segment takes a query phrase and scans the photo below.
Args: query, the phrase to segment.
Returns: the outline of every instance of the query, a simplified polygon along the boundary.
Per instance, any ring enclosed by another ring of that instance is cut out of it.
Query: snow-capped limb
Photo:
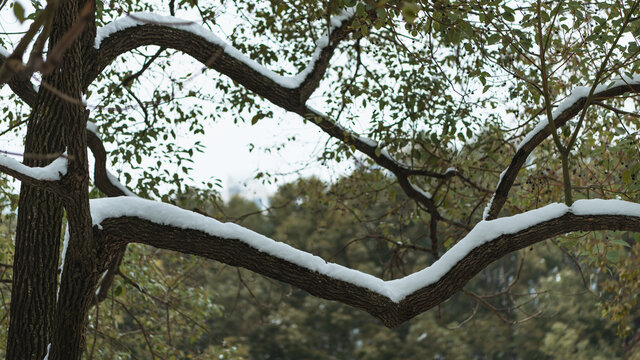
[[[97,64],[87,79],[89,84],[107,66],[119,55],[138,47],[148,45],[157,45],[178,50],[190,55],[206,66],[228,76],[248,89],[257,93],[278,105],[283,102],[288,103],[287,110],[303,104],[317,87],[325,72],[336,47],[351,31],[349,27],[354,12],[351,8],[332,18],[330,29],[319,40],[308,64],[302,71],[293,76],[282,76],[270,70],[248,57],[202,26],[194,22],[150,13],[135,13],[114,21],[98,30],[94,47],[98,50]],[[286,99],[286,96],[297,95],[296,99]]]
[[[98,30],[96,64],[87,78],[87,86],[109,64],[119,55],[141,46],[154,45],[175,49],[184,52],[208,67],[229,77],[247,89],[265,98],[281,108],[295,113],[306,119],[311,120],[324,131],[331,136],[350,145],[372,158],[377,164],[397,175],[400,184],[409,197],[416,199],[438,218],[437,211],[432,201],[413,188],[408,181],[407,176],[430,176],[444,178],[459,174],[457,171],[443,174],[421,169],[414,169],[398,162],[386,152],[376,148],[369,139],[363,139],[338,125],[326,116],[306,106],[306,100],[317,87],[328,67],[332,55],[339,42],[347,37],[351,31],[347,17],[348,13],[334,23],[327,42],[321,42],[319,55],[314,55],[314,61],[301,73],[306,75],[293,78],[284,78],[275,74],[249,59],[201,26],[191,22],[169,17],[162,17],[151,14],[137,14],[118,20]]]
[[[60,190],[59,182],[67,172],[68,160],[65,154],[61,156],[45,167],[29,167],[8,156],[0,155],[0,171],[9,175],[21,181],[43,188],[55,191]]]
[[[515,216],[480,222],[468,234],[431,266],[400,279],[386,281],[361,272],[328,262],[316,256],[275,241],[235,224],[221,223],[211,218],[167,204],[136,198],[119,197],[92,200],[91,209],[95,236],[106,242],[134,242],[209,258],[234,266],[241,266],[253,271],[291,284],[325,299],[336,300],[362,309],[381,319],[388,327],[396,326],[444,301],[464,286],[466,282],[490,263],[511,252],[555,236],[573,231],[590,230],[617,230],[640,231],[640,204],[616,200],[579,200],[571,207],[561,204],[553,204]]]
[[[493,197],[486,214],[486,219],[495,219],[506,202],[509,192],[520,170],[525,163],[530,153],[545,139],[552,133],[545,118],[540,123],[529,133],[525,137],[518,147],[516,152],[512,158],[511,162],[498,183]],[[581,87],[573,91],[571,95],[559,104],[552,114],[556,128],[564,126],[584,108],[589,89]],[[617,79],[612,83],[600,85],[595,89],[593,97],[601,101],[622,95],[626,93],[633,93],[640,92],[640,76],[636,76],[632,78]]]

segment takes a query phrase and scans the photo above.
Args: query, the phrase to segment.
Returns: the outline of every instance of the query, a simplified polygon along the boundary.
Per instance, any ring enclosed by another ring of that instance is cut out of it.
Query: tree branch
[[[68,159],[64,154],[45,167],[33,167],[27,166],[10,157],[0,155],[0,171],[9,175],[21,181],[37,187],[53,191],[59,193],[63,190],[60,182],[67,171]],[[7,153],[1,150],[0,153]]]
[[[112,242],[119,244],[133,242],[204,257],[235,266],[240,266],[263,275],[294,285],[322,298],[339,301],[366,311],[378,318],[387,326],[394,327],[441,303],[458,291],[476,274],[492,262],[509,253],[549,238],[574,231],[609,230],[640,231],[640,205],[616,200],[579,200],[571,207],[555,204],[514,216],[480,223],[468,235],[428,268],[400,279],[386,281],[331,263],[233,224],[223,224],[201,215],[166,204],[139,199],[117,198],[93,200],[91,205],[94,222],[94,234],[108,244]]]

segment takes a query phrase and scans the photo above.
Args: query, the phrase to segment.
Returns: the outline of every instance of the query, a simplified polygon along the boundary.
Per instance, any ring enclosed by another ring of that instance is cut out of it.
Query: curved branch
[[[308,66],[297,75],[289,77],[279,75],[250,59],[203,27],[195,23],[171,17],[145,13],[136,13],[115,21],[103,28],[99,29],[95,45],[99,53],[96,62],[85,78],[85,87],[89,85],[105,67],[112,63],[116,57],[141,46],[156,45],[181,51],[189,55],[206,66],[228,76],[243,86],[286,110],[293,111],[300,108],[318,86],[328,67],[331,58],[338,44],[349,35],[353,11],[347,10],[342,14],[333,18],[329,34],[318,41],[316,49]]]
[[[533,150],[552,133],[546,119],[543,119],[531,132],[527,134],[518,147],[507,169],[502,173],[495,192],[485,211],[484,218],[489,220],[497,218],[500,211],[506,202],[510,190],[514,183],[518,173]],[[575,89],[570,96],[561,103],[553,112],[553,117],[556,128],[560,128],[573,118],[578,115],[585,105],[589,91],[589,88],[580,87]],[[611,87],[603,85],[597,87],[594,92],[592,98],[596,101],[605,100],[631,92],[635,93],[640,91],[640,76],[633,79],[626,79],[615,81]]]
[[[106,168],[106,151],[102,142],[102,141],[97,133],[88,129],[87,132],[87,144],[95,159],[94,172],[94,183],[104,194],[110,197],[125,196],[136,196],[119,182]]]
[[[578,200],[572,207],[556,204],[510,217],[482,222],[430,267],[400,279],[387,281],[335,264],[329,263],[318,257],[270,239],[234,224],[224,224],[210,218],[166,204],[140,199],[123,197],[93,200],[91,205],[94,227],[94,235],[106,244],[136,242],[160,248],[201,256],[235,266],[240,266],[261,274],[299,287],[318,297],[339,301],[366,311],[378,318],[387,326],[394,327],[441,303],[458,291],[475,275],[492,262],[509,253],[549,238],[572,231],[617,230],[640,231],[640,205],[617,200]]]

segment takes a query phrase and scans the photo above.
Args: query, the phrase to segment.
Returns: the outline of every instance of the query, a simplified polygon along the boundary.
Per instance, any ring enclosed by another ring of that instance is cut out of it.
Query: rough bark
[[[7,348],[7,359],[42,359],[47,351],[48,343],[63,344],[64,348],[54,346],[49,359],[79,359],[82,352],[81,339],[74,331],[84,332],[86,316],[82,302],[86,295],[85,286],[67,288],[56,308],[57,281],[62,211],[62,203],[60,197],[23,183],[21,187],[15,252],[10,325]],[[38,96],[28,124],[25,146],[25,164],[32,166],[42,166],[68,148],[70,166],[66,182],[69,204],[79,204],[68,215],[76,230],[91,246],[90,219],[88,203],[85,129],[87,120],[78,106],[64,101],[57,95],[42,88]],[[65,53],[59,66],[42,79],[58,91],[80,100],[82,88],[83,51],[80,41],[75,41]],[[68,0],[62,3],[54,18],[49,48],[53,49],[75,23],[79,9],[85,2]],[[87,265],[76,266],[77,254],[72,253],[70,269],[63,281],[69,283],[68,277],[81,277],[86,283]],[[69,293],[68,288],[83,292],[82,297],[75,296],[74,292]],[[81,36],[87,45],[90,36],[93,31]],[[92,263],[96,257],[89,257]]]
[[[7,359],[43,359],[50,341],[56,301],[56,289],[62,213],[63,209],[60,200],[52,193],[22,182],[21,187],[17,221],[9,331],[7,347]],[[61,154],[64,150],[62,129],[57,123],[64,114],[59,98],[44,89],[39,95],[37,103],[30,118],[25,144],[25,164],[31,166],[42,166],[50,162],[35,155]],[[59,80],[56,76],[46,78],[53,84],[59,84]]]
[[[519,232],[500,236],[475,248],[439,280],[414,292],[397,304],[388,298],[362,287],[311,270],[253,248],[239,239],[216,237],[196,230],[184,229],[159,224],[133,217],[123,217],[107,219],[101,222],[102,229],[94,228],[94,232],[112,246],[119,247],[130,242],[141,243],[164,249],[201,256],[235,266],[240,266],[250,270],[293,285],[321,298],[338,301],[361,309],[378,318],[388,327],[394,327],[441,303],[463,288],[466,283],[489,264],[509,253],[526,247],[549,238],[574,231],[603,230],[619,230],[640,231],[640,218],[628,216],[602,215],[576,215],[569,213],[557,218],[537,224]]]

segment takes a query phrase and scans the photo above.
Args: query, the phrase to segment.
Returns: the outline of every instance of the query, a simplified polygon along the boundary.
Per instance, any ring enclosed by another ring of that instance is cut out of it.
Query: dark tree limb
[[[235,266],[239,266],[303,289],[316,296],[341,302],[361,309],[380,319],[386,326],[394,327],[441,303],[463,288],[470,279],[492,262],[509,253],[553,237],[574,231],[607,230],[640,231],[640,216],[614,215],[577,215],[569,211],[514,233],[497,236],[471,250],[434,283],[418,289],[407,295],[399,302],[392,301],[390,297],[351,282],[338,279],[252,247],[239,237],[222,238],[197,230],[156,223],[136,217],[124,216],[111,218],[107,217],[100,222],[102,229],[94,226],[94,233],[106,243],[121,246],[125,243],[133,242],[150,245],[155,247],[204,257]]]
[[[30,106],[33,107],[36,101],[37,93],[33,85],[29,79],[21,75],[13,75],[8,82],[8,83],[13,92],[17,95],[26,103]],[[7,59],[0,53],[0,67],[4,64]]]

